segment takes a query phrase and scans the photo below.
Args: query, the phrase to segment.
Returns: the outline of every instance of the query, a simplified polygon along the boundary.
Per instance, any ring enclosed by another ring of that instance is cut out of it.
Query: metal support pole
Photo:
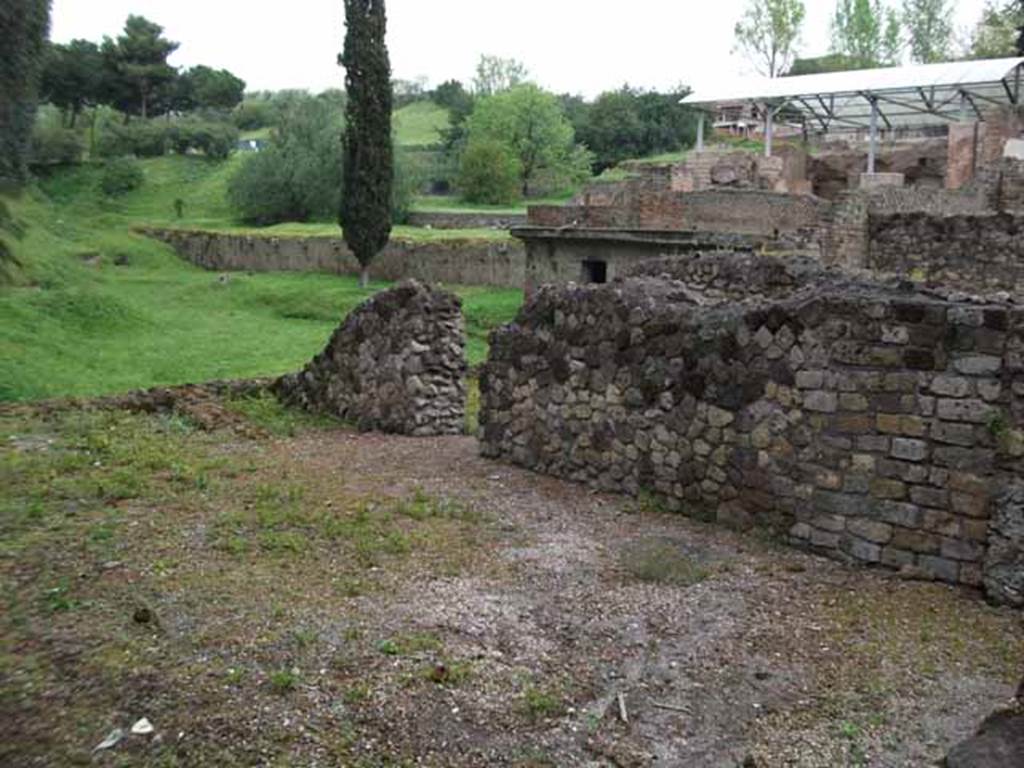
[[[875,174],[876,168],[878,129],[879,111],[878,100],[875,98],[871,98],[871,106],[870,129],[868,161],[867,174]]]
[[[704,113],[698,110],[697,117],[697,128],[696,151],[698,153],[703,153],[704,149]]]
[[[961,122],[966,121],[968,104],[968,98],[966,92],[960,91],[960,101],[959,118]]]
[[[765,145],[765,158],[772,158],[773,125],[773,121],[774,117],[773,112],[770,106],[766,105]]]

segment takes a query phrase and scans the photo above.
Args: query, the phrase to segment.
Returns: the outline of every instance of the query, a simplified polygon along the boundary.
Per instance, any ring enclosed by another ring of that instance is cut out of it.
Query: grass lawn
[[[5,373],[0,379],[0,400],[24,400],[65,395],[97,395],[135,388],[215,379],[277,375],[299,367],[322,349],[334,328],[352,308],[386,284],[373,284],[368,292],[359,289],[354,278],[302,273],[231,274],[227,280],[183,262],[168,247],[130,232],[135,222],[211,228],[231,219],[221,190],[236,159],[220,165],[195,158],[163,158],[145,162],[147,182],[139,191],[113,202],[94,194],[96,169],[83,168],[55,175],[10,205],[16,218],[26,225],[25,238],[12,244],[23,264],[13,286],[0,286],[0,353]],[[485,357],[489,329],[512,318],[523,300],[521,291],[473,287],[456,289],[465,298],[470,362],[481,362]],[[314,224],[273,227],[274,234],[339,234],[336,225]],[[469,236],[479,239],[506,236],[486,229],[468,234],[421,230],[409,234],[433,239]],[[185,218],[174,219],[173,196],[187,194]]]

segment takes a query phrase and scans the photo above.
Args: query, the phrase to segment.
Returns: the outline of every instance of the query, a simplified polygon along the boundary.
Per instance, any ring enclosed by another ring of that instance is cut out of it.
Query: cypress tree
[[[347,98],[344,143],[344,177],[339,219],[347,244],[361,265],[360,286],[367,286],[369,266],[375,256],[387,243],[390,235],[393,170],[393,151],[391,139],[392,94],[390,65],[385,42],[386,24],[384,0],[345,0],[346,22],[347,29],[341,63],[345,67]]]
[[[28,158],[35,117],[39,78],[46,55],[50,13],[50,0],[0,0],[0,97],[0,186],[19,185],[26,179]]]

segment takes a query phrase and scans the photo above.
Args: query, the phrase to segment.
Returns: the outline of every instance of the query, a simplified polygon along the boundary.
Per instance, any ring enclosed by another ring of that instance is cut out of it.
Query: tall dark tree
[[[394,163],[391,129],[392,100],[390,63],[385,42],[386,17],[384,0],[345,0],[346,22],[347,28],[343,52],[339,60],[346,70],[346,127],[344,137],[344,179],[339,219],[347,243],[362,267],[359,285],[365,287],[368,283],[369,266],[375,256],[387,244],[391,230],[391,210]]]
[[[0,186],[19,185],[27,176],[28,156],[36,111],[39,76],[46,57],[50,12],[50,0],[0,0],[0,97]]]
[[[167,63],[167,58],[179,47],[178,43],[163,38],[163,27],[140,16],[129,15],[123,33],[116,40],[104,39],[102,50],[109,72],[108,84],[112,93],[107,95],[110,102],[126,113],[139,115],[144,118],[150,116],[158,105],[167,105],[171,99],[173,85],[178,72]]]
[[[1019,0],[1018,16],[1019,24],[1018,29],[1019,35],[1017,39],[1017,56],[1024,56],[1024,0]]]

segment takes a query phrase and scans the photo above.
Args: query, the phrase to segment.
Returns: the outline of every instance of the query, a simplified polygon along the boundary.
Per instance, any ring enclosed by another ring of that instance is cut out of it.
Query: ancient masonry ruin
[[[465,431],[465,345],[461,301],[457,296],[409,280],[378,294],[353,311],[333,335],[325,350],[300,372],[282,377],[272,387],[284,402],[355,423],[361,429],[416,436],[459,434]]]
[[[745,255],[690,256],[647,263],[623,280],[605,286],[546,286],[535,292],[514,323],[493,333],[491,355],[481,375],[483,454],[610,491],[651,492],[673,510],[735,526],[769,528],[798,545],[863,563],[878,564],[953,583],[986,587],[992,598],[1023,605],[1024,529],[1020,491],[1011,487],[1024,469],[1024,309],[1003,296],[975,297],[961,292],[917,289],[911,284],[845,275],[807,260]]]

